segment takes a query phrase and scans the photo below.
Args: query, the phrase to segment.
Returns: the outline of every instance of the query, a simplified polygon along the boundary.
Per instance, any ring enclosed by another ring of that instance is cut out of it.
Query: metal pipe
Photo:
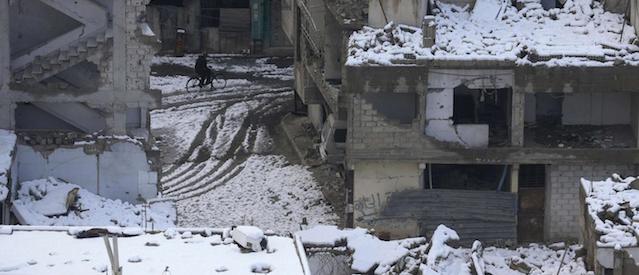
[[[502,174],[497,190],[498,192],[502,190],[506,177],[507,173],[508,165],[504,165],[504,170],[503,168]]]

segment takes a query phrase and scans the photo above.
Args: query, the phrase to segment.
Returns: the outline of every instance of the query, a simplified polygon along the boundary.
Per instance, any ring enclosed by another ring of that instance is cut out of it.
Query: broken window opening
[[[137,107],[133,108],[129,108],[127,109],[126,118],[126,128],[129,129],[135,129],[142,128],[142,113],[141,108]]]
[[[416,117],[417,119],[418,101],[417,93],[413,92],[408,93],[367,93],[363,94],[363,98],[369,103],[372,104],[375,111],[391,120],[395,120],[400,124],[411,124]]]
[[[339,143],[344,143],[346,142],[347,134],[347,129],[335,129],[334,134],[334,142]]]
[[[510,109],[510,97],[512,89],[508,88],[496,89],[470,89],[464,85],[460,85],[454,89],[453,106],[453,122],[455,125],[464,124],[487,124],[489,127],[489,146],[502,146],[507,144],[509,140],[509,133],[508,120]]]
[[[446,189],[469,190],[488,190],[509,191],[510,187],[510,169],[509,165],[486,165],[464,164],[428,164],[424,171],[424,189]]]
[[[635,145],[635,138],[631,125],[631,97],[629,93],[539,93],[527,96],[525,105],[526,111],[524,139],[524,145],[528,147],[573,148],[629,148]]]

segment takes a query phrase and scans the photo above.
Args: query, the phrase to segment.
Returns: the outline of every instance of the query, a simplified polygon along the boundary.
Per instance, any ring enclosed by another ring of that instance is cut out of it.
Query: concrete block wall
[[[144,91],[149,89],[149,83],[150,69],[152,58],[156,51],[154,47],[148,43],[144,42],[139,29],[139,24],[145,20],[144,15],[146,11],[146,6],[151,0],[127,0],[126,19],[127,45],[127,90],[133,90]]]
[[[358,95],[353,95],[352,102],[351,122],[348,135],[349,150],[356,151],[377,152],[387,150],[406,150],[415,151],[434,146],[434,141],[423,134],[419,116],[410,124],[400,124],[387,118],[374,109],[373,105]]]
[[[637,172],[637,166],[630,164],[626,165],[622,164],[598,165],[585,164],[583,165],[550,165],[547,175],[549,180],[546,189],[545,230],[545,238],[552,241],[559,240],[575,240],[581,238],[579,219],[581,215],[579,197],[579,190],[580,178],[585,178],[591,180],[600,180],[609,177],[614,173],[624,176],[635,176]]]

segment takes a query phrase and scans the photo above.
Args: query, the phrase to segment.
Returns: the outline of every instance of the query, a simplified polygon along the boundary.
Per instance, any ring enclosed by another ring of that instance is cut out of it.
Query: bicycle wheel
[[[219,74],[215,74],[212,78],[211,81],[211,85],[212,89],[222,89],[226,87],[226,79],[224,79],[223,75]]]
[[[198,77],[191,77],[186,83],[186,91],[188,92],[195,91],[199,89],[199,82],[200,82]]]

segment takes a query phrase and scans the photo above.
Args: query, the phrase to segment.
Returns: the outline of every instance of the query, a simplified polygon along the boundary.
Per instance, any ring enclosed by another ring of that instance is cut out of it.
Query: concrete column
[[[637,94],[632,94],[631,97],[631,114],[630,125],[632,129],[634,138],[635,138],[635,148],[639,148],[639,95]]]
[[[126,3],[130,1],[114,1],[113,6],[113,80],[114,94],[113,111],[112,115],[108,120],[108,133],[116,135],[126,135],[126,105],[120,101],[124,99],[127,91],[127,49],[126,47],[128,38],[126,16],[127,7]]]
[[[8,93],[9,93],[9,89],[8,85],[11,77],[10,34],[10,23],[9,0],[0,0],[0,129],[14,129],[14,120],[15,104],[10,99]]]
[[[511,167],[511,173],[510,178],[511,176],[510,183],[510,189],[512,193],[518,193],[519,185],[519,171],[520,165],[518,164],[513,164]]]
[[[10,54],[10,30],[9,26],[10,22],[9,5],[9,0],[0,0],[0,95],[3,95],[8,87],[4,87],[8,84],[10,77],[10,63],[11,59]]]
[[[126,92],[127,51],[126,46],[127,35],[126,22],[126,1],[114,1],[113,6],[113,78],[115,93],[118,94],[122,94]]]
[[[514,87],[512,92],[510,128],[511,145],[515,147],[519,147],[523,146],[524,140],[524,121],[525,113],[524,111],[525,95],[523,91],[519,91]]]
[[[341,28],[331,13],[327,11],[326,16],[326,35],[324,48],[325,52],[324,56],[325,66],[325,71],[324,75],[326,79],[341,79],[342,60],[341,59],[341,49],[340,47],[342,43],[342,37]]]

